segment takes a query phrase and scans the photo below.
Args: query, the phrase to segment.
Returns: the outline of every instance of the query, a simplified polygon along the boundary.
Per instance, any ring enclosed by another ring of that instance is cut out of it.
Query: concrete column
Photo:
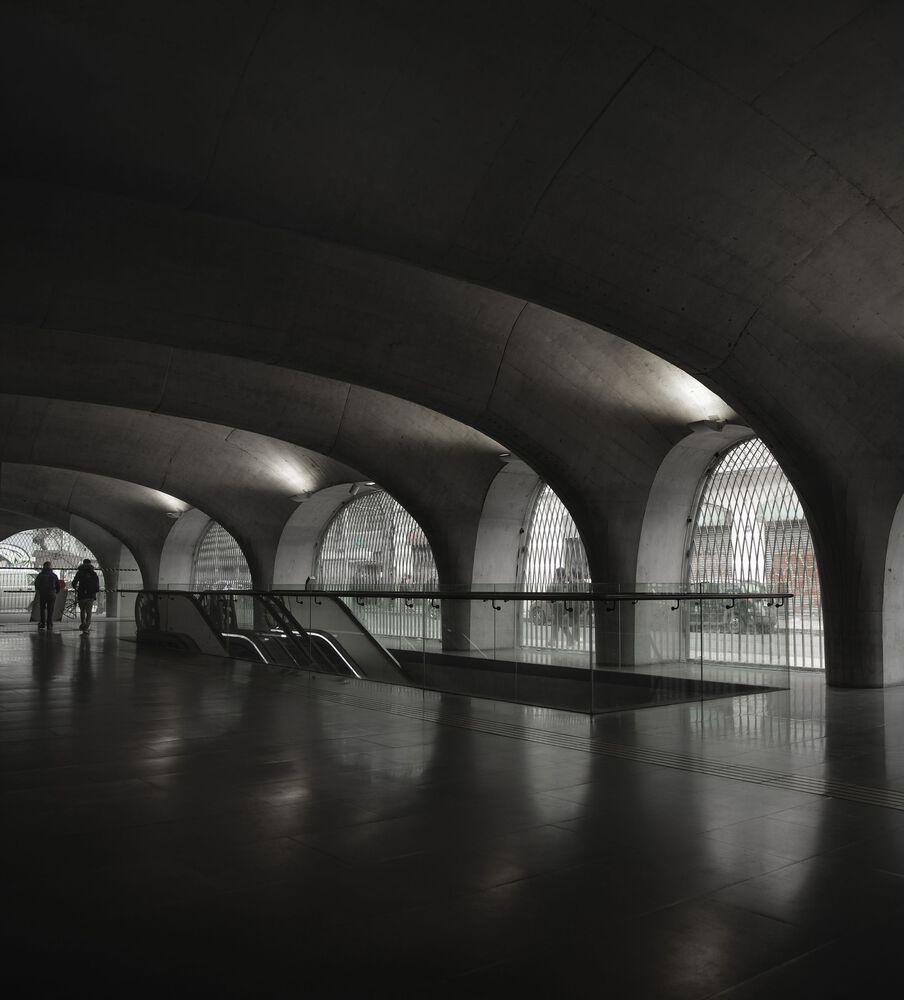
[[[898,639],[902,630],[900,610],[904,605],[901,580],[902,563],[900,486],[890,477],[883,483],[874,469],[851,469],[840,483],[806,491],[811,500],[805,509],[819,566],[823,613],[826,679],[829,685],[841,687],[879,687],[904,682],[904,659]]]
[[[811,531],[819,564],[823,615],[826,680],[829,685],[841,687],[878,687],[901,682],[900,653],[893,650],[887,664],[884,659],[886,644],[890,645],[901,623],[892,618],[884,625],[883,610],[893,613],[897,598],[894,582],[886,592],[886,562],[890,524],[892,517],[884,522],[871,524],[867,538],[856,539],[850,526],[840,524],[832,539],[824,539],[811,519]]]

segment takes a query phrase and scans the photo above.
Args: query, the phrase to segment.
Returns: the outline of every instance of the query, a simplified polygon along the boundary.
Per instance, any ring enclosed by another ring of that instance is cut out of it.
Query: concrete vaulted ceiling
[[[83,472],[3,461],[0,467],[0,508],[7,515],[17,514],[22,521],[13,531],[49,523],[69,530],[87,544],[106,565],[116,567],[120,562],[118,547],[124,543],[137,561],[144,577],[154,579],[160,549],[173,523],[165,511],[181,508],[178,502],[157,491],[131,483]],[[78,531],[73,530],[72,520],[79,521]]]
[[[285,439],[382,481],[427,520],[445,486],[432,486],[445,443],[451,468],[466,469],[458,501],[471,523],[499,445],[523,455],[569,502],[603,572],[628,579],[646,495],[660,462],[690,421],[713,415],[747,422],[778,455],[804,500],[820,552],[828,612],[843,650],[875,634],[889,528],[904,487],[902,366],[904,143],[898,120],[904,81],[897,40],[904,30],[904,6],[855,0],[673,4],[664,0],[583,3],[315,4],[213,3],[122,5],[110,2],[8,5],[6,35],[15,39],[1,67],[8,109],[0,168],[4,223],[1,301],[4,392],[151,411]],[[639,347],[695,376],[708,392]],[[411,427],[430,428],[415,446]]]
[[[165,352],[146,344],[88,335],[61,340],[53,331],[9,327],[0,331],[6,362],[0,376],[0,390],[36,395],[9,400],[8,408],[20,431],[7,424],[8,455],[18,455],[28,446],[12,440],[28,423],[47,423],[33,400],[50,396],[75,401],[102,400],[108,405],[89,408],[100,424],[77,443],[69,434],[62,447],[69,462],[81,446],[90,462],[96,461],[93,434],[120,442],[111,466],[132,479],[131,464],[141,461],[143,481],[178,494],[166,456],[178,439],[192,502],[214,515],[225,506],[235,512],[230,465],[219,456],[213,463],[200,420],[233,425],[320,452],[324,466],[346,464],[311,483],[298,480],[292,488],[254,476],[257,487],[278,492],[276,523],[285,516],[286,496],[339,481],[376,478],[417,517],[433,540],[438,562],[456,582],[468,578],[472,567],[459,554],[472,550],[485,493],[500,468],[499,452],[510,447],[537,466],[571,504],[589,539],[597,532],[604,546],[628,521],[628,542],[639,530],[645,494],[664,454],[686,433],[687,422],[709,414],[731,420],[733,412],[711,393],[672,366],[616,338],[557,317],[554,330],[522,313],[523,344],[506,343],[511,368],[498,380],[494,393],[510,398],[508,414],[489,414],[474,405],[467,411],[472,424],[502,431],[501,444],[467,425],[415,403],[363,387],[255,361],[172,348]],[[134,450],[123,429],[139,418],[118,412],[128,402],[148,407],[140,427],[155,428],[162,413],[193,419],[185,424],[159,420],[161,440]],[[530,386],[521,369],[536,353],[549,373],[545,386]],[[432,375],[466,379],[472,359],[465,358]],[[344,368],[361,380],[380,378],[359,359],[350,359]],[[563,350],[551,332],[571,333],[573,345],[586,355]],[[75,429],[82,409],[72,406],[66,419]],[[630,544],[612,546],[627,566]],[[600,425],[618,427],[618,433],[599,440]],[[35,354],[54,358],[56,365],[33,365]],[[188,441],[200,434],[196,459]],[[199,478],[204,466],[212,473],[205,485]],[[426,345],[419,348],[421,363],[427,365]],[[595,488],[588,494],[580,487],[589,480]],[[245,448],[254,455],[260,444]]]

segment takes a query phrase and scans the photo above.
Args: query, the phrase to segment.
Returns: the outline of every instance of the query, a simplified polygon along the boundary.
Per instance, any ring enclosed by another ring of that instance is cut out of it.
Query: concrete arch
[[[702,425],[672,448],[658,469],[647,501],[638,548],[636,582],[639,590],[652,590],[663,585],[680,589],[684,586],[688,531],[704,474],[717,455],[738,443],[754,436],[754,432],[746,426],[727,424],[719,429]],[[628,632],[631,637],[628,650],[623,647],[623,658],[628,662],[642,664],[680,658],[682,641],[675,614],[658,602],[640,602],[634,609],[620,608],[625,623],[631,622]]]
[[[128,551],[125,545],[101,526],[88,520],[47,504],[33,505],[24,500],[17,504],[15,498],[3,497],[0,501],[0,510],[4,516],[3,538],[18,531],[50,525],[63,529],[87,547],[94,555],[105,574],[115,574],[120,565],[122,550]],[[108,586],[117,586],[114,579]]]
[[[316,562],[318,543],[328,523],[349,498],[350,483],[342,483],[319,491],[303,502],[287,521],[278,544],[274,568],[274,588],[293,588],[303,586],[307,578],[313,575]]]
[[[516,589],[518,565],[524,542],[524,525],[541,480],[537,473],[519,459],[507,463],[494,478],[486,495],[477,534],[472,583],[475,589],[490,588],[497,585],[504,589]],[[516,604],[512,604],[499,613],[483,603],[471,606],[470,630],[472,641],[482,648],[490,648],[494,642],[502,648],[514,647],[517,639]]]
[[[39,504],[2,495],[0,499],[0,529],[4,537],[17,531],[50,524],[64,529],[84,544],[95,556],[104,574],[104,582],[107,593],[106,613],[108,617],[131,617],[134,606],[134,595],[126,592],[143,587],[144,583],[141,567],[127,544],[95,522],[44,502]]]
[[[58,21],[33,6],[16,17],[20,40],[3,66],[19,114],[10,118],[3,183],[7,275],[0,313],[25,345],[100,333],[151,347],[164,386],[146,405],[165,403],[170,348],[247,356],[282,369],[301,368],[413,400],[478,428],[528,460],[572,510],[599,579],[633,580],[648,492],[662,460],[692,422],[713,415],[746,422],[769,444],[801,496],[821,559],[832,683],[883,683],[881,611],[888,537],[904,487],[900,262],[904,241],[896,216],[904,194],[896,115],[904,76],[894,59],[876,60],[877,45],[900,34],[903,14],[897,4],[828,4],[802,19],[792,5],[714,5],[702,34],[672,3],[593,6],[540,3],[513,36],[510,12],[490,5],[467,61],[460,59],[468,28],[453,9],[440,15],[442,30],[380,10],[362,19],[279,4],[265,19],[245,10],[213,37],[189,31],[174,47],[169,10],[149,14],[145,33],[100,6],[90,17]],[[434,528],[450,538],[436,555],[447,579],[467,580],[486,482],[437,513]],[[669,372],[611,334],[669,359],[719,393],[736,414],[665,403]],[[394,483],[381,469],[366,468],[425,523],[441,506],[399,466]],[[273,556],[289,510],[249,531],[264,561]],[[319,43],[299,62],[294,41],[302,30]],[[373,58],[348,58],[363,45]]]
[[[190,589],[192,582],[195,553],[202,538],[212,523],[219,523],[206,512],[193,508],[183,513],[173,524],[164,542],[161,552],[158,586],[161,589]],[[253,561],[253,553],[249,553],[237,539],[239,545],[252,573],[252,588],[257,589],[270,589],[272,584],[269,578],[264,582],[254,576]]]
[[[87,524],[93,524],[130,552],[144,579],[152,579],[155,575],[163,524],[160,505],[164,497],[156,491],[107,477],[27,464],[4,462],[0,466],[0,502],[8,508],[27,511],[40,519],[43,510],[56,519],[80,518]],[[116,553],[111,551],[111,567],[117,564]]]
[[[190,589],[194,556],[199,541],[213,519],[210,515],[196,508],[192,508],[181,515],[172,525],[162,546],[157,587],[161,589]]]
[[[530,505],[542,480],[536,472],[519,459],[507,463],[494,478],[486,496],[479,525],[475,549],[474,572],[472,581],[475,588],[496,585],[516,589],[519,559],[524,539],[524,526],[530,510]]]
[[[289,495],[311,483],[310,454],[290,444],[215,425],[108,407],[27,398],[12,402],[5,398],[7,440],[5,451],[7,458],[39,462],[50,469],[87,470],[99,476],[131,482],[151,490],[174,494],[180,502],[206,510],[239,541],[259,586],[269,586],[276,542],[287,517],[296,509]],[[156,511],[160,520],[165,519],[165,508]]]
[[[640,587],[656,584],[683,584],[688,524],[694,513],[694,505],[704,473],[717,454],[727,450],[739,442],[755,436],[749,427],[727,424],[719,430],[701,426],[698,432],[690,434],[672,448],[663,460],[655,476],[646,505],[638,547],[636,581]]]

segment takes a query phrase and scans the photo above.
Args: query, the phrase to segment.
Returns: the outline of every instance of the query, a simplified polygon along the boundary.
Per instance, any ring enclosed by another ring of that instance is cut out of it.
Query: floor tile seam
[[[720,988],[717,992],[709,994],[699,1000],[719,1000],[719,998],[729,997],[740,988],[755,983],[759,980],[763,980],[781,970],[792,967],[796,964],[805,960],[809,957],[825,951],[829,948],[844,940],[845,935],[839,935],[826,941],[807,948],[793,956],[743,979],[738,980],[725,987]]]
[[[457,725],[466,728],[473,728],[476,721],[482,731],[490,731],[495,735],[512,737],[516,730],[522,738],[543,742],[563,748],[586,752],[588,743],[605,753],[637,754],[638,759],[658,757],[664,755],[673,760],[681,758],[690,766],[697,766],[701,758],[675,754],[663,749],[649,748],[631,748],[596,741],[591,737],[581,737],[496,721],[475,720],[465,716],[454,717],[445,715],[441,718],[428,719],[434,723]],[[783,773],[760,768],[750,768],[764,779],[769,779]],[[713,767],[732,768],[737,766],[725,762],[709,760],[709,764]]]
[[[542,743],[579,752],[599,753],[622,759],[737,780],[812,794],[865,802],[883,807],[904,810],[904,793],[853,786],[829,788],[825,779],[790,774],[673,754],[668,751],[626,747],[614,744],[596,742],[591,738],[584,738],[497,721],[476,720],[461,716],[456,717],[426,709],[402,708],[383,698],[377,706],[368,699],[353,695],[355,706],[367,710],[384,711],[397,716],[422,718],[435,724],[483,732],[502,737]],[[337,693],[325,692],[314,695],[337,704],[345,703],[347,696]],[[900,802],[889,801],[897,798]]]
[[[288,833],[278,839],[287,839],[297,844],[321,857],[328,858],[331,862],[335,862],[342,866],[348,873],[354,873],[356,865],[343,858],[333,854],[321,848],[302,839],[301,835]]]
[[[727,886],[690,898],[702,901],[708,901],[720,906],[724,906],[743,914],[751,914],[779,925],[790,930],[801,931],[806,931],[808,925],[793,922],[755,908],[742,905],[726,900],[716,898],[720,893],[732,888],[738,884],[742,885],[749,881],[754,881],[765,876],[757,876],[744,880],[731,886]],[[767,876],[774,873],[770,872]]]
[[[883,789],[854,785],[811,776],[788,773],[671,753],[663,750],[623,747],[619,745],[594,743],[592,751],[653,764],[683,768],[690,771],[712,775],[723,775],[729,778],[786,787],[790,790],[806,790],[814,794],[842,797],[857,801],[873,802],[887,806],[892,801],[900,798],[900,808],[904,808],[904,794],[893,789]],[[566,746],[579,751],[586,749],[570,739]],[[543,737],[540,741],[561,747],[561,742]],[[531,739],[530,734],[522,738]]]
[[[850,919],[858,921],[846,926],[826,927],[831,936],[825,941],[818,944],[807,952],[820,950],[825,947],[853,939],[869,937],[873,933],[904,915],[904,905],[891,907],[888,911],[872,915],[860,913]],[[818,929],[811,923],[796,923],[730,902],[718,900],[720,904],[747,912],[752,912],[805,932]],[[846,917],[848,911],[841,911]]]
[[[563,748],[584,752],[600,752],[623,759],[633,759],[639,762],[688,770],[693,770],[699,773],[713,773],[701,767],[699,759],[687,757],[683,763],[676,763],[672,760],[662,759],[663,751],[651,753],[639,748],[615,748],[611,744],[595,750],[572,743],[578,738],[566,737],[572,745]],[[543,735],[539,738],[532,736],[529,727],[516,727],[523,731],[519,734],[504,729],[510,724],[494,723],[490,731],[492,735],[544,742],[550,745],[561,746],[561,743],[551,738],[560,734],[551,734],[546,730],[534,731]],[[432,719],[436,724],[455,725],[474,730],[474,721],[467,719],[456,720],[447,716],[442,719]],[[724,776],[765,784],[779,773],[775,772],[742,778],[736,773],[729,773]],[[487,731],[488,727],[481,723],[480,730]],[[393,705],[388,705],[387,711],[393,712]],[[823,794],[821,790],[816,794]]]

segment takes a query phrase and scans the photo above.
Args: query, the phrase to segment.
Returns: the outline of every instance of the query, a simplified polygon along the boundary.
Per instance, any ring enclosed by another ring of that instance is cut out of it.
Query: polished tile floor
[[[2,794],[4,993],[13,997],[174,995],[408,997],[532,996],[645,998],[860,997],[897,993],[904,928],[904,691],[826,691],[819,677],[795,674],[788,691],[606,715],[596,718],[309,676],[233,661],[160,655],[140,650],[111,622],[84,639],[71,629],[44,636],[27,627],[0,630],[0,790]]]

